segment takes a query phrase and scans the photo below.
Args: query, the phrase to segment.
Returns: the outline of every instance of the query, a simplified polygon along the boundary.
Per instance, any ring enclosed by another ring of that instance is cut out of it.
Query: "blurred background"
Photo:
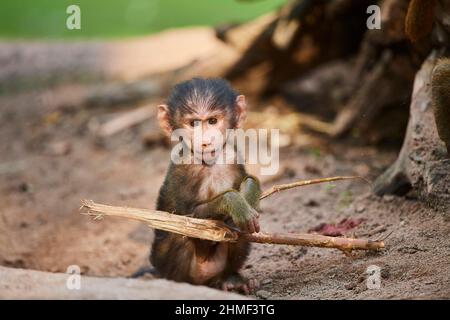
[[[244,22],[276,9],[284,2],[283,0],[249,1],[222,0],[216,1],[200,0],[196,1],[178,0],[118,0],[113,2],[105,0],[92,1],[88,0],[75,1],[65,0],[41,0],[37,1],[29,0],[18,1],[6,0],[2,2],[2,9],[0,13],[0,36],[7,38],[85,39],[114,38],[146,35],[167,29],[191,26],[212,26],[223,23],[239,23]],[[82,17],[83,25],[81,30],[69,30],[64,27],[67,19],[66,8],[74,4],[80,6],[82,10]]]
[[[127,277],[146,264],[153,232],[136,222],[111,218],[96,222],[78,212],[82,198],[113,205],[153,208],[168,164],[171,146],[160,130],[155,118],[156,106],[164,102],[173,84],[194,77],[223,77],[248,98],[250,110],[246,127],[280,129],[280,171],[272,176],[260,176],[263,188],[296,180],[341,175],[359,175],[374,181],[373,185],[350,181],[308,187],[281,193],[262,205],[261,225],[264,232],[319,232],[324,225],[336,226],[339,235],[381,238],[390,231],[389,248],[382,254],[359,254],[358,259],[350,261],[339,252],[283,246],[255,245],[243,273],[264,283],[258,298],[403,298],[444,296],[450,293],[448,255],[448,224],[435,211],[450,205],[445,145],[438,137],[431,108],[414,107],[431,104],[428,89],[415,104],[412,93],[416,76],[429,84],[431,68],[417,74],[425,66],[434,64],[436,57],[448,55],[448,41],[440,36],[448,33],[448,1],[431,1],[416,12],[427,13],[416,17],[409,0],[195,0],[77,0],[2,0],[0,4],[0,250],[0,266],[64,273],[69,265],[79,265],[83,274],[95,276]],[[361,279],[370,264],[383,265],[385,290],[368,290]],[[81,10],[81,29],[70,30],[66,27],[68,6],[76,4]],[[419,33],[404,32],[407,13],[419,20]],[[368,28],[368,20],[374,13],[382,29]],[[250,172],[259,176],[258,166],[248,166]],[[367,10],[374,3],[380,11]]]

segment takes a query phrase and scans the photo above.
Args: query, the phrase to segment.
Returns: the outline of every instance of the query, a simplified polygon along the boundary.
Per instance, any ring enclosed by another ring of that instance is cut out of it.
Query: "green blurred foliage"
[[[211,26],[224,23],[237,23],[247,21],[263,14],[277,9],[286,0],[266,0],[245,2],[233,0],[0,0],[0,37],[5,38],[103,38],[120,37],[147,34],[170,28],[192,26]],[[81,7],[81,30],[67,30],[66,25],[67,16],[66,9],[71,3]]]

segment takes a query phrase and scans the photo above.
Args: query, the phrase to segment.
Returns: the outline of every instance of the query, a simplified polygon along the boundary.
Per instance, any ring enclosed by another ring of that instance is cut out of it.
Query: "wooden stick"
[[[303,180],[287,184],[277,185],[273,186],[271,189],[266,191],[261,195],[260,200],[261,200],[273,194],[283,190],[291,189],[297,187],[309,185],[335,181],[342,180],[357,179],[361,179],[370,184],[370,182],[366,179],[360,176],[338,176],[334,177],[324,178],[319,179],[307,180]]]
[[[242,238],[250,242],[276,244],[297,245],[330,248],[335,248],[347,252],[354,250],[375,250],[384,248],[384,243],[381,241],[372,241],[368,240],[326,236],[313,234],[278,234],[262,233],[244,234],[232,229],[221,221],[213,220],[200,219],[177,215],[161,211],[112,206],[94,203],[92,200],[83,200],[81,210],[83,214],[94,216],[98,218],[105,215],[122,217],[141,221],[154,228],[180,234],[185,236],[215,241],[236,241]]]
[[[146,223],[152,228],[163,230],[191,237],[215,241],[236,241],[239,237],[238,233],[227,227],[224,222],[216,220],[202,219],[194,218],[180,215],[172,214],[162,211],[124,207],[112,206],[94,203],[92,200],[83,200],[80,213],[93,216],[97,219],[106,216],[114,216],[137,220]]]
[[[145,121],[149,119],[155,115],[154,108],[155,107],[146,105],[146,106],[141,107],[124,113],[107,122],[99,127],[97,132],[97,136],[102,137],[107,137],[115,134],[123,130],[136,125]]]
[[[334,248],[348,252],[354,250],[376,250],[384,248],[384,241],[373,241],[365,239],[359,239],[339,237],[333,237],[315,234],[304,234],[290,233],[286,234],[266,233],[259,232],[261,233],[245,234],[241,234],[240,237],[245,239],[250,242],[275,244],[294,245],[328,248]]]

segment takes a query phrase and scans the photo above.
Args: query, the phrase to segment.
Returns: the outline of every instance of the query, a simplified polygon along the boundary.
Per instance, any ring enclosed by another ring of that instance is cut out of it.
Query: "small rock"
[[[393,201],[395,197],[392,195],[384,195],[383,198],[383,200],[387,202],[391,202]]]
[[[355,210],[357,213],[361,213],[364,212],[366,208],[365,207],[363,204],[357,204],[355,208]]]
[[[347,290],[352,290],[356,288],[357,284],[353,282],[353,283],[346,284],[345,287]]]
[[[285,176],[289,178],[292,178],[296,176],[296,170],[292,168],[288,167],[285,170]]]
[[[26,182],[24,182],[19,184],[18,189],[19,191],[25,193],[30,192],[31,194],[33,187],[32,189],[32,185]]]
[[[304,199],[306,200],[302,203],[306,206],[312,207],[316,207],[320,205],[316,200],[310,198],[308,199]]]
[[[263,285],[267,285],[272,283],[274,281],[270,278],[269,278],[262,280],[261,284]]]
[[[265,290],[259,290],[256,292],[256,296],[261,298],[264,299],[268,299],[271,295],[271,293]]]
[[[389,278],[391,274],[390,275],[390,271],[388,267],[383,267],[381,270],[381,276],[383,279],[387,279]]]

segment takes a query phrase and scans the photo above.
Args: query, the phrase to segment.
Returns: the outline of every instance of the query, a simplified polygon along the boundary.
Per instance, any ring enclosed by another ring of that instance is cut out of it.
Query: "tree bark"
[[[432,102],[432,81],[433,70],[439,58],[449,57],[450,49],[450,0],[441,0],[436,2],[434,26],[433,33],[428,36],[434,40],[434,49],[425,60],[415,78],[410,109],[408,126],[402,148],[396,161],[375,181],[373,189],[377,195],[391,194],[403,195],[413,188],[420,198],[439,211],[448,212],[450,208],[450,163],[445,144],[439,137]],[[447,101],[448,105],[440,110],[440,116],[446,119],[450,119],[450,102]],[[450,87],[450,80],[443,78],[447,82],[439,85]],[[410,27],[410,31],[415,29]]]
[[[431,206],[444,211],[450,209],[450,161],[447,157],[445,145],[438,135],[431,103],[431,90],[430,83],[433,69],[439,56],[438,51],[433,51],[423,64],[415,79],[410,110],[410,117],[403,146],[395,163],[374,182],[373,191],[379,195],[390,194],[405,195],[412,187],[416,190],[420,198],[428,202]]]

